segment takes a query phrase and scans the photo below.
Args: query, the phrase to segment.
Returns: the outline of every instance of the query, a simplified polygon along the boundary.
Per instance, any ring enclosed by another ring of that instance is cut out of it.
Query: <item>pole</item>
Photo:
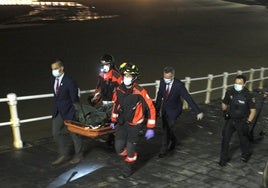
[[[17,106],[17,97],[15,93],[11,93],[7,95],[7,97],[9,101],[8,103],[10,111],[10,115],[11,119],[10,119],[13,135],[13,140],[14,138],[13,144],[16,149],[21,149],[23,147],[23,143],[21,139],[20,128],[20,122],[18,117]]]
[[[185,77],[186,82],[185,83],[185,87],[190,94],[190,88],[191,78],[189,77]],[[183,101],[183,109],[188,109],[189,108],[188,104],[184,99]]]
[[[222,89],[223,87],[222,94],[222,99],[223,99],[227,90],[228,86],[228,76],[229,76],[228,72],[224,72],[223,75],[223,84]]]
[[[208,75],[207,88],[206,97],[205,104],[209,104],[210,102],[210,98],[212,90],[212,87],[213,75],[211,74]]]

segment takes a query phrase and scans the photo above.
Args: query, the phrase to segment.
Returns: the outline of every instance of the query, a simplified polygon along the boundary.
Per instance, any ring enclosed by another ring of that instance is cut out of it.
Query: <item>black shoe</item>
[[[227,165],[227,162],[222,160],[221,160],[217,163],[222,167],[223,167]]]
[[[222,157],[218,163],[221,167],[222,167],[226,166],[229,161],[230,163],[231,158],[229,157],[223,159],[222,160]]]
[[[244,157],[241,157],[240,160],[245,163],[247,163],[247,161],[250,160]]]
[[[247,163],[250,158],[251,154],[247,154],[249,155],[242,156],[240,159],[242,162]]]
[[[161,153],[157,156],[160,158],[165,158],[163,157],[167,156],[167,153]]]
[[[177,143],[177,140],[173,141],[172,141],[168,148],[168,151],[170,151],[174,150],[177,145],[178,141]]]

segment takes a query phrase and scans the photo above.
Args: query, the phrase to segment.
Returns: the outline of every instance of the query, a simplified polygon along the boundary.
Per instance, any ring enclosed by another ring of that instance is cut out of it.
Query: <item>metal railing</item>
[[[228,79],[234,77],[239,74],[243,74],[248,77],[247,86],[250,91],[253,91],[253,82],[258,82],[257,89],[263,89],[265,79],[268,80],[268,68],[261,67],[260,69],[252,69],[244,71],[239,71],[231,73],[224,72],[224,73],[217,75],[208,74],[206,77],[194,78],[187,77],[182,80],[185,84],[186,89],[188,90],[191,95],[204,94],[205,92],[205,98],[204,103],[209,104],[211,100],[212,93],[218,90],[221,90],[220,95],[213,96],[219,98],[223,98],[228,87],[232,86],[234,79]],[[50,115],[43,116],[20,120],[17,109],[17,105],[18,101],[47,98],[52,98],[54,94],[43,94],[39,95],[23,96],[17,97],[15,93],[9,93],[6,98],[0,98],[0,103],[7,102],[9,106],[10,116],[10,122],[0,122],[0,127],[3,126],[11,125],[12,130],[13,134],[13,144],[15,148],[19,149],[23,147],[23,143],[21,139],[20,128],[20,123],[26,123],[44,120],[51,119],[52,116]],[[152,86],[155,87],[155,94],[154,99],[156,98],[159,87],[160,80],[156,80],[154,83],[149,83],[139,84],[143,87],[148,87]],[[201,84],[197,85],[201,88],[201,90],[191,91],[190,87],[194,82],[198,82],[201,81],[206,82],[205,84]],[[93,92],[94,92],[93,88],[92,90],[85,90],[79,91],[79,96]],[[183,109],[188,109],[188,104],[184,101]],[[257,76],[256,73],[260,73]],[[205,86],[205,88],[202,87]]]

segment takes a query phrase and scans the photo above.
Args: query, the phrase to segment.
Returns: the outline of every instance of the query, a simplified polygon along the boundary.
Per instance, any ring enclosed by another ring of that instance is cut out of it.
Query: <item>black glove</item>
[[[230,114],[226,111],[228,110],[223,110],[223,116],[225,120],[231,119],[230,118]]]
[[[247,125],[249,129],[252,129],[254,124],[252,124],[254,123],[250,121],[246,121],[246,125]]]
[[[245,121],[247,122],[245,123],[249,130],[249,132],[251,132],[253,128],[254,125],[253,122],[249,121]]]

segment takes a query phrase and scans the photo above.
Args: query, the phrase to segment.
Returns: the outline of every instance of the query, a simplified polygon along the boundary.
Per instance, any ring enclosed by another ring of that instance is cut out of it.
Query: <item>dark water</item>
[[[162,76],[162,68],[167,65],[175,66],[177,78],[183,79],[187,76],[194,77],[203,77],[209,74],[220,74],[224,72],[234,72],[238,70],[247,70],[251,68],[267,67],[268,51],[268,23],[267,10],[261,6],[248,6],[241,4],[209,0],[205,1],[193,0],[170,1],[150,0],[146,1],[138,0],[133,1],[113,0],[94,0],[90,1],[78,1],[99,16],[104,16],[100,19],[83,21],[65,21],[61,19],[51,21],[32,21],[30,17],[25,16],[31,10],[21,9],[8,11],[6,7],[2,7],[0,22],[0,49],[1,53],[0,60],[1,80],[0,85],[0,98],[5,98],[7,93],[14,92],[19,96],[51,93],[50,81],[51,77],[50,63],[56,58],[61,58],[65,64],[65,71],[74,77],[82,90],[95,88],[99,59],[102,54],[107,53],[114,55],[117,65],[124,61],[129,61],[137,65],[141,71],[140,83],[153,82]],[[33,100],[29,102],[19,102],[20,119],[32,117],[36,114],[49,115],[52,103],[50,99],[38,101]],[[6,104],[0,104],[1,117],[0,121],[7,121],[9,117]],[[23,17],[17,17],[18,10]],[[117,15],[110,19],[109,15]]]
[[[92,1],[87,7],[97,7],[93,10],[100,15],[119,15],[119,17],[85,21],[63,22],[61,18],[58,22],[48,23],[40,22],[41,25],[30,27],[21,27],[0,30],[1,48],[1,75],[2,79],[0,97],[5,97],[7,93],[12,92],[22,95],[45,93],[50,93],[50,64],[53,59],[58,57],[63,59],[66,71],[76,79],[81,89],[93,88],[95,84],[99,57],[106,52],[113,54],[118,64],[125,60],[130,61],[138,65],[141,71],[141,82],[152,82],[160,77],[163,66],[172,64],[176,69],[178,78],[201,76],[205,76],[209,73],[217,74],[226,71],[235,71],[239,69],[257,68],[267,65],[265,55],[266,57],[267,29],[267,20],[264,16],[267,10],[248,8],[230,4],[218,3],[211,10],[206,8],[214,1],[209,1],[204,5],[195,4],[199,1],[182,1],[178,2],[170,1],[148,1],[144,3],[138,1],[128,4],[117,1],[110,3]],[[19,17],[10,21],[15,23],[20,21]],[[227,10],[228,15],[223,16]],[[231,19],[235,17],[237,21]],[[243,20],[242,24],[239,20]]]

